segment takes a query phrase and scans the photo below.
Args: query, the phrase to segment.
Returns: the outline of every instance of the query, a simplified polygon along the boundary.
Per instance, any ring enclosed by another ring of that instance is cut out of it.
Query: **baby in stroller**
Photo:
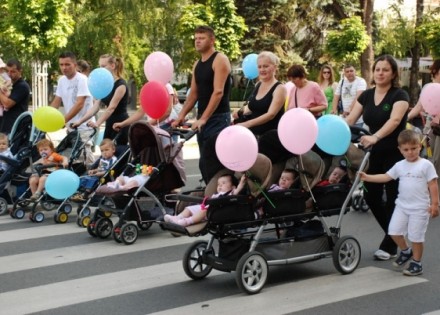
[[[11,151],[10,152],[8,137],[5,133],[0,133],[0,156],[2,156],[8,158],[13,158],[13,155]],[[0,159],[0,176],[5,171],[8,169],[9,165],[7,162],[2,159]]]
[[[100,145],[101,157],[95,161],[87,175],[80,178],[80,188],[78,193],[71,197],[71,200],[75,202],[85,202],[92,191],[95,187],[101,177],[104,176],[117,160],[117,157],[115,156],[116,148],[114,143],[111,139],[103,139]]]
[[[29,179],[29,184],[32,194],[31,199],[35,200],[39,199],[45,186],[45,183],[48,175],[59,168],[58,164],[66,168],[68,167],[68,161],[67,157],[61,155],[55,152],[54,144],[50,140],[46,139],[42,139],[36,145],[41,158],[34,163],[34,167],[41,167],[41,172],[33,173]]]
[[[174,216],[166,214],[163,221],[177,224],[185,227],[191,225],[202,222],[202,221],[206,220],[206,211],[208,207],[204,203],[207,198],[205,197],[204,201],[200,204],[186,207],[180,214]],[[246,182],[246,176],[242,175],[239,183],[237,185],[237,180],[235,176],[231,174],[224,174],[218,178],[217,183],[217,193],[212,195],[210,198],[217,198],[228,195],[238,195],[243,188]]]
[[[124,191],[125,190],[130,190],[130,189],[143,186],[146,183],[154,169],[152,165],[137,165],[136,175],[131,177],[122,175],[118,177],[115,181],[107,183],[107,186],[111,188]]]

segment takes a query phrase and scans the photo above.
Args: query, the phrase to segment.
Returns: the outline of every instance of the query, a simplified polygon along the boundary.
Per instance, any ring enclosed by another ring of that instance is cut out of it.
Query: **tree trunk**
[[[370,41],[366,50],[362,53],[361,58],[361,76],[366,80],[368,87],[372,80],[372,67],[374,60],[374,55],[372,42],[372,38],[373,26],[372,27],[373,16],[374,0],[360,0],[360,5],[362,13],[362,20],[366,28],[367,33],[370,37]]]
[[[414,46],[411,50],[412,54],[412,59],[410,75],[410,83],[409,87],[410,95],[410,105],[413,106],[416,104],[419,96],[420,88],[418,84],[419,66],[419,62],[421,50],[421,42],[416,32]],[[424,0],[417,0],[416,7],[416,28],[420,26],[422,22],[423,17],[424,5]]]

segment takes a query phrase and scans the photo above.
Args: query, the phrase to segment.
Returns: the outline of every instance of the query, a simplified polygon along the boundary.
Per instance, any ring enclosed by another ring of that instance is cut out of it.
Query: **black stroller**
[[[57,200],[51,197],[45,192],[35,201],[29,199],[30,189],[28,189],[14,202],[10,217],[21,219],[25,216],[26,210],[30,208],[29,218],[32,222],[39,223],[43,222],[45,218],[45,214],[43,210],[48,211],[56,209],[56,211],[53,216],[56,223],[66,223],[68,220],[68,215],[72,212],[73,206],[69,201],[69,197],[63,200]],[[79,161],[82,154],[85,156],[85,149],[86,143],[82,141],[78,130],[74,130],[66,135],[61,141],[55,149],[56,152],[65,155],[69,154],[68,168],[80,176],[86,169],[85,162]],[[33,172],[40,174],[44,169],[56,166],[52,164],[34,167],[32,164]],[[93,132],[89,139],[93,138],[94,134]],[[27,174],[29,179],[31,174]]]
[[[186,251],[183,258],[183,269],[190,278],[197,280],[203,279],[214,269],[227,272],[236,271],[236,285],[247,294],[257,294],[264,286],[269,276],[268,267],[315,260],[331,256],[335,267],[341,274],[350,274],[357,268],[361,258],[361,249],[358,241],[352,236],[340,236],[343,215],[349,211],[352,194],[359,182],[359,176],[355,175],[352,182],[334,184],[323,187],[316,186],[326,171],[325,163],[317,153],[311,151],[303,155],[296,156],[281,164],[272,166],[269,159],[259,159],[252,169],[263,169],[258,163],[271,164],[263,168],[271,172],[266,175],[277,179],[283,168],[293,168],[300,174],[301,186],[292,189],[276,191],[265,191],[263,205],[264,215],[256,220],[254,215],[259,203],[254,203],[246,196],[230,196],[208,200],[207,221],[196,226],[183,227],[172,223],[162,223],[163,228],[182,235],[194,236],[209,234],[209,241],[196,241]],[[349,173],[356,174],[356,170],[364,170],[369,156],[367,151],[362,160],[355,162],[350,160],[350,156],[343,157],[349,161]],[[335,226],[330,226],[326,221],[326,217],[338,216]],[[313,205],[306,209],[306,201],[311,199]],[[190,201],[189,197],[185,196],[186,201]]]
[[[9,147],[14,158],[9,158],[0,156],[0,159],[8,165],[8,168],[0,174],[0,215],[5,214],[8,210],[8,205],[13,203],[17,192],[17,188],[27,184],[28,176],[25,172],[26,168],[32,163],[32,159],[38,154],[33,148],[36,141],[42,138],[44,134],[34,128],[32,121],[32,114],[29,112],[24,112],[16,120],[9,136]]]
[[[91,236],[105,238],[111,235],[117,243],[133,244],[137,239],[139,230],[148,230],[154,222],[160,221],[164,215],[174,210],[166,206],[165,196],[173,190],[184,186],[185,178],[182,154],[181,150],[185,141],[193,136],[196,132],[186,132],[182,134],[184,140],[174,144],[169,133],[153,127],[146,123],[138,122],[131,126],[129,132],[129,142],[132,158],[130,165],[153,165],[153,171],[143,185],[129,190],[122,190],[111,188],[107,185],[101,186],[97,194],[113,199],[114,206],[110,206],[104,203],[107,198],[99,205],[87,227],[87,231]],[[116,214],[119,219],[114,225],[107,213]],[[127,176],[133,175],[134,167],[130,167],[123,174]]]

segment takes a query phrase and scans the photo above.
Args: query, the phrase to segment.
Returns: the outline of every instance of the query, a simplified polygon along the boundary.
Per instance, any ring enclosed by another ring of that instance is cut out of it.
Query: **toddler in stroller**
[[[81,176],[80,181],[80,187],[79,192],[72,196],[70,200],[74,202],[85,202],[92,191],[96,188],[100,178],[106,174],[108,170],[110,170],[113,165],[117,161],[117,157],[115,156],[116,148],[114,142],[110,139],[103,139],[100,145],[101,157],[97,159],[85,176]]]
[[[13,158],[13,155],[9,147],[9,142],[8,137],[5,133],[0,133],[0,156],[5,157],[9,159]],[[6,161],[6,160],[0,158],[0,175],[4,173],[9,167],[9,165]]]
[[[208,197],[205,197],[202,203],[197,205],[188,206],[179,214],[174,216],[166,214],[163,221],[177,224],[182,226],[186,226],[202,222],[204,220],[206,220],[206,211],[208,207],[205,203]],[[237,180],[235,176],[231,174],[225,174],[220,176],[217,180],[217,193],[212,195],[210,198],[217,198],[228,195],[238,195],[244,187],[246,179],[246,175],[242,175],[239,183],[237,185]]]
[[[58,169],[60,164],[63,168],[68,168],[68,161],[67,157],[65,157],[55,152],[55,149],[53,144],[50,140],[46,139],[41,139],[37,144],[37,148],[41,157],[41,158],[34,163],[34,167],[41,170],[36,173],[32,174],[29,180],[29,185],[32,193],[31,200],[35,200],[39,199],[41,195],[44,188],[46,179],[49,174]]]

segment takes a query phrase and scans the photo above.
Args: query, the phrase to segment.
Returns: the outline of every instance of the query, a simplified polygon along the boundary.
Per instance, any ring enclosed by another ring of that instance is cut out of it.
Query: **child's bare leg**
[[[177,215],[178,217],[182,218],[186,218],[192,216],[192,212],[187,208],[185,208],[181,213]]]
[[[406,250],[408,247],[408,245],[404,236],[402,235],[391,235],[391,237],[393,240],[397,245],[400,249],[401,250]]]
[[[192,224],[198,223],[201,222],[206,219],[206,211],[201,211],[197,213],[192,216]]]
[[[32,195],[35,194],[35,193],[37,190],[39,179],[40,178],[36,175],[31,175],[31,177],[29,179],[29,184],[31,191]]]
[[[413,259],[418,262],[420,262],[422,258],[423,253],[424,245],[423,243],[419,243],[413,242],[412,245],[413,255]]]
[[[45,184],[47,177],[48,176],[41,176],[39,180],[38,185],[37,192],[41,193],[44,190]]]

